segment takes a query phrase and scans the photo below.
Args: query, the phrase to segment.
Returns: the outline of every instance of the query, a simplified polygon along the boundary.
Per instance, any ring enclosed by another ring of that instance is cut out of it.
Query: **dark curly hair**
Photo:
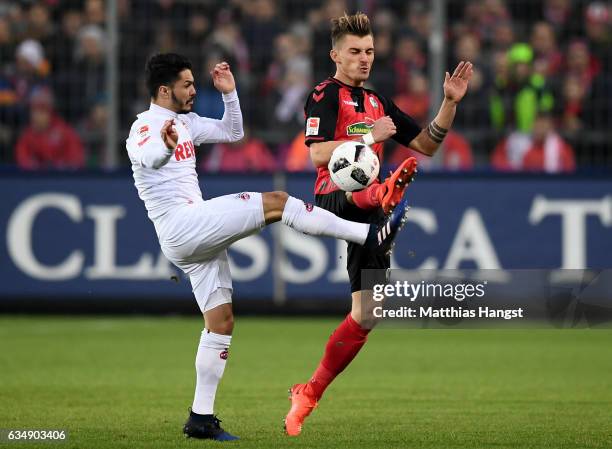
[[[179,78],[179,73],[186,69],[192,70],[192,65],[187,57],[174,53],[163,53],[154,55],[147,61],[145,70],[146,76],[146,86],[152,98],[157,98],[159,87],[163,85],[170,86]]]

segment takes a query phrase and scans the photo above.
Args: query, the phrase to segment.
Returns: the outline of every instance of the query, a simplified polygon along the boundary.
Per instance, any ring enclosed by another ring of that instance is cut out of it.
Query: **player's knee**
[[[281,191],[275,191],[273,192],[267,192],[262,194],[263,202],[264,214],[267,225],[268,224],[278,221],[281,219],[285,205],[289,197],[288,193]]]
[[[233,315],[229,315],[215,321],[207,323],[207,327],[211,332],[222,335],[231,335],[233,331],[234,326],[234,322]]]
[[[373,329],[379,321],[373,314],[366,313],[362,310],[356,310],[352,309],[351,312],[351,316],[356,323],[363,329]]]
[[[211,332],[223,335],[231,335],[233,330],[234,322],[231,304],[226,303],[205,312],[204,316],[206,328]]]
[[[275,191],[269,192],[264,193],[264,202],[268,203],[270,211],[282,212],[289,196],[286,192],[282,191]]]
[[[234,326],[234,322],[233,315],[230,316],[225,318],[220,324],[220,328],[218,333],[224,335],[231,335],[233,331]]]

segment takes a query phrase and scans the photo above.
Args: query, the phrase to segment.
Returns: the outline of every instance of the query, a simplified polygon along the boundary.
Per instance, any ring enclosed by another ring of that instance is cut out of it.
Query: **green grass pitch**
[[[69,441],[62,443],[0,443],[1,447],[66,448],[185,448],[229,446],[239,448],[593,448],[612,448],[612,330],[377,330],[356,360],[329,389],[299,438],[287,438],[282,432],[282,420],[289,406],[286,391],[292,383],[306,380],[320,358],[327,337],[340,319],[292,319],[238,318],[228,364],[217,398],[217,412],[227,430],[243,438],[232,444],[184,439],[181,431],[192,397],[195,377],[193,363],[202,323],[198,318],[101,318],[16,317],[4,316],[0,318],[0,428],[68,429]]]

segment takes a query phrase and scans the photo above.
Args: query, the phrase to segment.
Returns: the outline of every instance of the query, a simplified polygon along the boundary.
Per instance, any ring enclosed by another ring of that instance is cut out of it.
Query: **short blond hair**
[[[346,13],[341,17],[332,19],[331,39],[332,47],[335,47],[338,41],[347,34],[363,37],[373,34],[370,21],[367,15],[361,12],[358,12],[353,15],[349,15]]]

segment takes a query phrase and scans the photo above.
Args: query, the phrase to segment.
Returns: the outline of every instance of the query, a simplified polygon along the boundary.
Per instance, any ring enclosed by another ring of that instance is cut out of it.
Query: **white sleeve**
[[[126,143],[126,145],[131,161],[145,168],[159,169],[165,165],[169,160],[173,153],[173,149],[168,149],[161,138],[160,132],[154,124],[148,124],[143,121],[138,121],[133,125]]]
[[[191,133],[195,145],[199,145],[203,143],[235,142],[243,138],[244,134],[243,127],[243,120],[238,96],[236,90],[230,93],[222,95],[225,108],[223,116],[221,120],[217,120],[199,116],[194,113],[188,114],[191,120]]]

